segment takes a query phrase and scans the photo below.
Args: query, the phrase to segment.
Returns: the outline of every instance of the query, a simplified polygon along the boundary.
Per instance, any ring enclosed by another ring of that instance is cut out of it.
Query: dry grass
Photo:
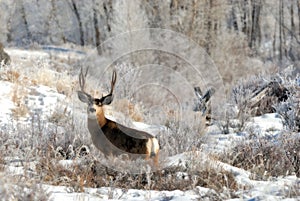
[[[14,86],[12,93],[12,102],[13,102],[15,106],[16,107],[12,109],[12,114],[15,119],[19,119],[20,117],[24,117],[29,113],[29,109],[27,105],[25,104],[24,99],[28,94],[28,91],[21,85],[17,83]]]
[[[29,110],[27,105],[23,104],[19,104],[17,108],[13,108],[12,110],[12,114],[15,119],[20,119],[18,118],[24,117],[29,114]]]
[[[13,83],[18,81],[18,80],[20,77],[20,73],[16,71],[12,70],[5,70],[5,71],[1,73],[1,79],[5,81],[13,82]]]
[[[69,97],[70,97],[75,90],[75,81],[72,81],[69,76],[68,78],[61,79],[57,80],[56,84],[56,88],[57,92],[65,95]]]
[[[44,68],[40,68],[42,69],[38,69],[37,74],[36,72],[35,78],[36,82],[40,85],[43,85],[51,87],[56,86],[57,79],[58,73],[56,71]]]
[[[220,157],[222,161],[243,169],[248,170],[253,174],[254,179],[267,180],[271,176],[275,177],[289,175],[295,173],[299,178],[300,174],[300,147],[299,142],[300,138],[298,134],[294,133],[288,133],[280,137],[271,139],[267,137],[259,137],[255,139],[251,139],[244,143],[239,144],[234,147],[230,153],[226,153]]]
[[[293,184],[295,185],[289,186],[287,187],[284,193],[285,195],[285,197],[290,198],[299,198],[300,194],[300,184],[299,182],[297,183]]]
[[[26,201],[28,200],[45,201],[49,200],[49,198],[50,194],[39,184],[38,184],[36,180],[26,175],[23,175],[20,177],[9,175],[10,174],[4,172],[0,172],[0,195],[2,200],[22,200]]]
[[[207,187],[213,189],[217,192],[220,193],[224,192],[224,188],[225,186],[228,192],[232,192],[237,190],[237,184],[232,173],[225,171],[218,171],[207,166],[203,166],[193,167],[193,169],[179,167],[175,166],[152,172],[137,174],[131,174],[124,169],[123,171],[116,171],[103,165],[103,164],[89,156],[84,159],[84,162],[71,166],[67,168],[60,165],[55,160],[41,159],[38,164],[38,173],[41,177],[42,181],[54,185],[65,185],[73,188],[74,191],[83,192],[85,187],[91,187],[95,188],[100,187],[113,187],[125,189],[163,190],[189,190],[193,189],[197,186]]]

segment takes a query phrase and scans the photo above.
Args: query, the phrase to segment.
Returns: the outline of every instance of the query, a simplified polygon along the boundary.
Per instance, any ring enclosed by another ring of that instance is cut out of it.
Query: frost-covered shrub
[[[253,92],[258,83],[262,81],[257,77],[252,77],[247,80],[243,80],[239,82],[234,86],[232,88],[228,96],[226,104],[222,103],[216,110],[216,116],[215,123],[224,134],[228,134],[230,132],[230,128],[234,128],[234,131],[242,131],[245,127],[247,122],[251,116],[251,108],[249,103],[253,94]]]
[[[292,95],[290,95],[288,99],[284,102],[281,102],[274,106],[276,110],[277,113],[281,115],[283,122],[287,129],[294,131],[300,131],[300,116],[299,118],[300,112],[300,99]]]
[[[166,152],[169,156],[185,152],[190,151],[196,148],[199,148],[202,143],[203,143],[203,139],[202,138],[204,133],[205,127],[205,117],[201,118],[201,117],[200,113],[198,119],[196,114],[195,116],[198,123],[194,123],[194,127],[193,125],[192,127],[193,123],[189,122],[189,118],[192,118],[188,116],[185,120],[186,122],[183,122],[184,120],[178,121],[173,121],[169,122],[168,127],[170,129],[164,130],[160,136],[159,135],[159,140],[162,151]],[[193,116],[193,112],[191,112],[191,116]]]
[[[36,183],[37,182],[33,180],[28,178],[26,180],[22,179],[16,179],[0,173],[0,195],[2,200],[14,200],[35,201],[45,201],[49,200],[50,195],[41,185]]]
[[[300,131],[300,87],[299,82],[300,78],[300,74],[297,75],[290,78],[290,75],[287,73],[280,76],[289,92],[288,94],[288,98],[284,101],[278,103],[278,104],[274,105],[274,107],[277,113],[281,115],[284,125],[289,129],[293,131]]]
[[[216,120],[215,122],[223,133],[228,133],[231,128],[235,131],[240,131],[244,129],[247,122],[252,116],[263,115],[263,114],[276,112],[280,114],[286,127],[294,131],[299,130],[300,96],[299,75],[295,75],[293,70],[286,70],[272,75],[265,75],[253,76],[247,79],[243,79],[233,86],[227,100],[227,104],[222,104],[216,111]]]
[[[225,154],[225,156],[220,157],[220,159],[234,166],[250,171],[255,179],[267,179],[271,176],[276,176],[289,175],[295,173],[299,178],[300,172],[300,149],[299,142],[300,138],[299,134],[295,133],[286,133],[281,136],[272,138],[268,137],[260,137],[252,139],[248,139],[247,141],[237,144],[231,151]]]

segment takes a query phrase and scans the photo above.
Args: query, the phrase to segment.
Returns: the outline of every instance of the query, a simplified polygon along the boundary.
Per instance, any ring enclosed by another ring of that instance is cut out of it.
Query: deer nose
[[[96,109],[94,108],[89,108],[89,111],[92,112],[96,112]]]

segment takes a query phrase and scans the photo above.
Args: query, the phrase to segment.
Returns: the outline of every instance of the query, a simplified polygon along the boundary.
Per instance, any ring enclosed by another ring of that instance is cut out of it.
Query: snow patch
[[[280,117],[277,113],[272,113],[268,114],[265,114],[261,116],[253,118],[254,122],[253,121],[253,126],[259,127],[261,129],[262,133],[270,131],[276,131],[281,130],[283,129],[283,125],[282,121]]]

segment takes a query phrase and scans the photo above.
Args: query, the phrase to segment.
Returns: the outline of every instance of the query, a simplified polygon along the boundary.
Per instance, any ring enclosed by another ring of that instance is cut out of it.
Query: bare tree
[[[82,24],[82,20],[81,20],[77,6],[74,0],[71,0],[71,2],[72,8],[77,20],[79,28],[80,41],[80,45],[84,46],[85,42],[84,41],[84,34]]]

